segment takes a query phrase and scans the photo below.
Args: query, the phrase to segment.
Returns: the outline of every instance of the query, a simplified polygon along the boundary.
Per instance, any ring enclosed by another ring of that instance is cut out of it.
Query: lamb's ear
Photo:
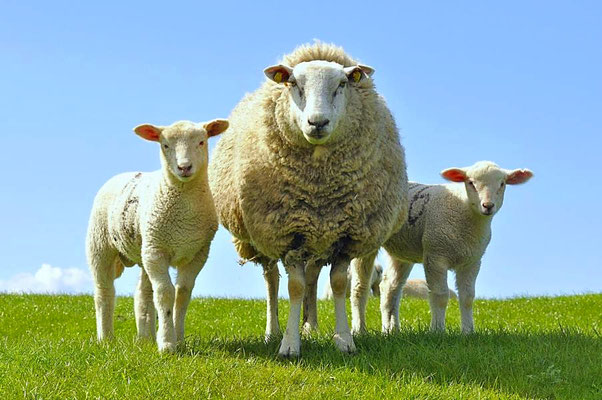
[[[533,172],[528,169],[516,169],[512,171],[508,171],[506,178],[506,183],[510,185],[521,184],[526,182],[533,176]]]
[[[263,70],[266,77],[273,81],[277,83],[282,83],[287,82],[293,73],[293,69],[285,65],[279,64],[280,65],[271,66]]]
[[[467,178],[466,173],[463,169],[459,168],[449,168],[442,171],[441,172],[441,176],[446,179],[450,181],[457,182],[465,182]]]
[[[344,71],[350,81],[357,83],[366,78],[371,76],[374,72],[374,69],[368,66],[362,65],[353,66],[344,68]]]
[[[147,140],[152,141],[159,141],[160,134],[164,127],[160,127],[149,124],[142,124],[134,127],[134,132],[141,137]]]
[[[222,119],[215,119],[204,124],[203,126],[207,133],[208,137],[211,137],[216,136],[220,134],[226,130],[229,126],[229,124],[228,120]]]

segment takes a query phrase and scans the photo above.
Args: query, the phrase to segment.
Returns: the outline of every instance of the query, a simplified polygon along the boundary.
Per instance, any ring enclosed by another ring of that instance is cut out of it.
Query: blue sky
[[[90,290],[83,245],[89,212],[96,191],[109,177],[124,171],[158,169],[158,148],[135,137],[131,128],[143,122],[167,124],[179,119],[204,120],[226,116],[245,93],[255,90],[264,79],[262,71],[296,46],[316,39],[341,45],[354,57],[375,68],[374,80],[396,118],[406,152],[410,179],[428,183],[440,183],[439,171],[447,167],[469,165],[478,160],[491,159],[506,168],[529,167],[536,177],[526,185],[508,188],[503,208],[493,221],[493,239],[485,256],[477,284],[477,294],[482,297],[592,292],[602,291],[602,219],[597,201],[602,197],[599,180],[601,172],[602,80],[602,2],[507,1],[503,2],[313,2],[189,2],[29,2],[3,1],[0,5],[0,133],[3,149],[0,159],[0,252],[0,290],[15,287],[36,290]],[[251,265],[240,267],[227,231],[220,229],[213,243],[210,258],[197,280],[195,295],[263,297],[265,289],[260,269]],[[116,283],[120,293],[132,293],[139,272],[132,268]],[[422,267],[416,266],[412,275],[422,276]],[[286,295],[286,279],[282,279],[281,294]]]

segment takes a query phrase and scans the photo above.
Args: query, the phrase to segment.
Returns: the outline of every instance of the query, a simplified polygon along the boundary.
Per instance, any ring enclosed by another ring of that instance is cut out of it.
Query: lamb
[[[184,319],[196,277],[204,265],[208,255],[211,242],[218,227],[217,216],[208,183],[207,172],[208,152],[206,142],[209,137],[216,136],[228,128],[228,121],[217,119],[206,123],[178,122],[166,127],[145,124],[137,126],[133,131],[143,138],[160,144],[161,170],[148,173],[134,172],[117,175],[105,183],[96,195],[90,218],[86,243],[86,253],[95,284],[95,302],[98,340],[113,338],[113,318],[115,297],[114,280],[122,274],[124,268],[139,264],[142,268],[135,296],[135,312],[138,337],[155,339],[155,314],[157,309],[159,324],[157,343],[160,352],[174,352],[184,337]],[[168,272],[170,265],[178,269],[175,289]]]
[[[380,297],[380,285],[382,278],[383,270],[381,265],[375,263],[370,282],[370,287],[372,295],[376,297]],[[330,284],[326,284],[323,296],[324,299],[332,299],[332,289]],[[351,271],[348,271],[347,278],[347,287],[346,296],[350,298],[351,290],[351,281],[352,277],[351,275]]]
[[[455,270],[461,317],[462,333],[474,332],[473,311],[473,301],[475,294],[475,281],[480,268],[481,259],[490,241],[492,216],[502,207],[506,186],[524,183],[532,177],[533,173],[527,169],[506,170],[489,161],[481,161],[469,167],[444,169],[441,174],[444,178],[453,182],[461,182],[465,184],[427,185],[410,182],[410,203],[407,223],[385,243],[384,247],[390,257],[390,267],[385,271],[381,287],[381,312],[383,333],[399,329],[399,306],[401,291],[414,263],[423,263],[429,290],[429,300],[431,312],[431,331],[441,331],[445,330],[445,314],[449,296],[446,273],[450,269]]]
[[[402,289],[402,297],[407,297],[416,298],[420,299],[427,300],[429,296],[429,291],[428,286],[426,281],[422,279],[412,279],[406,281]],[[449,299],[457,299],[457,294],[451,289],[449,289]]]
[[[218,143],[209,169],[210,183],[220,222],[232,234],[236,250],[243,261],[253,261],[263,266],[267,289],[267,312],[266,339],[279,334],[277,299],[279,279],[277,261],[282,260],[289,278],[290,311],[287,326],[279,348],[279,356],[299,356],[301,343],[299,330],[302,301],[305,293],[309,293],[314,302],[305,308],[307,313],[316,316],[317,278],[321,266],[331,264],[330,281],[333,288],[336,317],[334,342],[342,352],[354,352],[355,347],[346,316],[345,299],[348,266],[351,259],[374,252],[404,223],[407,215],[407,181],[404,154],[393,118],[383,99],[376,91],[371,77],[374,71],[371,67],[361,65],[337,46],[319,43],[299,47],[276,65],[266,68],[264,72],[268,79],[259,89],[243,98],[229,117],[231,127]],[[368,283],[372,272],[371,264],[367,277]]]

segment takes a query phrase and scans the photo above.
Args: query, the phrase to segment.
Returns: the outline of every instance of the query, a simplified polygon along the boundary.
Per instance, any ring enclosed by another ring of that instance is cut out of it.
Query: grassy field
[[[94,398],[129,399],[142,398],[321,398],[488,399],[602,399],[602,295],[476,301],[475,307],[476,335],[459,335],[459,314],[456,302],[450,302],[447,334],[430,334],[427,329],[429,318],[427,302],[418,300],[402,301],[403,332],[386,337],[379,333],[378,299],[371,299],[368,310],[370,334],[356,338],[358,353],[352,356],[338,354],[331,341],[334,319],[331,303],[324,301],[319,304],[321,331],[303,339],[302,356],[299,360],[281,360],[277,358],[278,341],[265,344],[262,337],[265,321],[265,302],[257,300],[195,298],[191,303],[187,320],[187,350],[178,356],[160,355],[152,344],[136,342],[132,298],[120,297],[117,301],[115,326],[117,339],[108,345],[95,342],[94,306],[92,296],[0,295],[0,393],[4,399],[21,398],[49,399]],[[287,317],[288,302],[280,302],[281,326]]]

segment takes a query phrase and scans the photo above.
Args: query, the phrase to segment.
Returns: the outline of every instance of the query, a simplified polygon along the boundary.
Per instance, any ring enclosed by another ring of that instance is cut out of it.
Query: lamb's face
[[[135,128],[135,133],[148,140],[155,141],[161,143],[161,152],[162,164],[174,177],[183,182],[191,180],[201,171],[206,171],[208,160],[207,139],[224,131],[228,126],[228,120],[214,120],[206,123],[195,123],[187,121],[177,122],[167,127],[160,127],[147,124],[141,125]]]
[[[531,171],[526,169],[519,169],[511,171],[503,169],[491,162],[485,161],[481,161],[470,167],[464,168],[452,168],[442,171],[442,176],[447,179],[456,182],[464,182],[468,200],[473,210],[477,213],[484,216],[492,216],[503,206],[504,195],[507,184],[518,184],[523,183],[530,179],[533,175]]]
[[[289,66],[279,65],[267,68],[264,72],[273,81],[286,85],[285,93],[289,96],[290,114],[292,125],[297,127],[300,134],[311,144],[320,145],[327,143],[336,135],[340,122],[345,116],[351,87],[372,74],[374,69],[364,66],[344,67],[338,63],[323,61],[312,61],[298,64],[292,70]]]

